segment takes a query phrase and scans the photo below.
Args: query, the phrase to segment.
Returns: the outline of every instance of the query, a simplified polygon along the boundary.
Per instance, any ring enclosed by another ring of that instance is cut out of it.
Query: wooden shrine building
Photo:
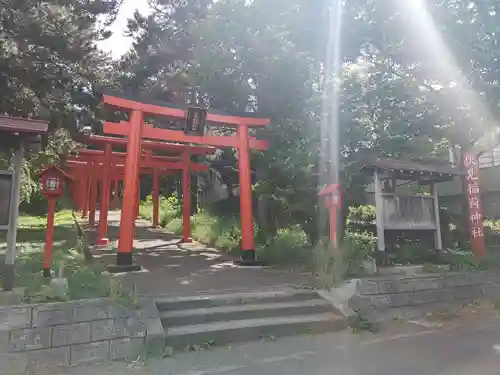
[[[22,167],[26,155],[32,152],[38,152],[41,142],[42,135],[46,134],[48,129],[48,122],[14,117],[0,116],[0,152],[9,158],[13,168],[5,171],[0,171],[0,230],[7,230],[7,246],[5,259],[5,263],[2,270],[2,279],[3,289],[7,291],[11,291],[14,285],[15,267],[17,232],[17,226],[19,210]]]
[[[381,260],[387,259],[386,252],[387,252],[386,239],[393,231],[406,232],[410,231],[433,232],[434,242],[434,247],[437,251],[442,249],[442,240],[440,224],[439,203],[437,188],[438,183],[451,180],[464,173],[452,167],[450,163],[443,163],[442,161],[424,162],[382,159],[363,163],[362,170],[373,175],[373,188],[376,210],[377,246]]]

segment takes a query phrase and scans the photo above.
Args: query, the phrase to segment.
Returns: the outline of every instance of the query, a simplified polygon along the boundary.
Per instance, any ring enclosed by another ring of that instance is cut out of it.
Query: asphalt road
[[[146,364],[129,365],[117,363],[103,367],[89,369],[79,368],[63,373],[68,375],[256,375],[438,375],[500,375],[500,320],[496,319],[491,321],[464,325],[457,324],[439,328],[429,328],[407,325],[402,329],[390,330],[377,335],[367,334],[357,335],[342,333],[282,338],[275,341],[262,341],[189,353],[180,353],[171,358],[150,361]]]
[[[460,375],[464,374],[499,375],[500,371],[500,342],[500,320],[482,324],[473,328],[463,327],[448,329],[419,329],[407,332],[373,336],[367,335],[330,334],[311,337],[293,337],[270,342],[253,343],[232,348],[222,348],[207,352],[181,356],[153,364],[152,368],[153,374],[200,375],[218,374],[241,375],[267,374],[272,375],[297,375],[302,374],[327,375]]]

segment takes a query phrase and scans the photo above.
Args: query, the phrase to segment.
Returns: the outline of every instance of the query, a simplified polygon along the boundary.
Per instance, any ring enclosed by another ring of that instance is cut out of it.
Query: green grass
[[[38,228],[42,227],[45,228],[47,223],[47,216],[36,216],[24,215],[20,214],[18,222],[18,227],[23,228],[34,228],[32,227]],[[73,219],[71,210],[61,210],[63,211],[56,212],[54,220],[55,225],[59,226],[64,225],[73,225]]]
[[[181,211],[180,204],[177,198],[172,196],[168,197],[160,196],[159,203],[159,214],[160,224],[164,227],[169,224],[171,220],[181,217]],[[151,221],[153,213],[153,207],[152,196],[150,195],[143,201],[141,201],[139,208],[139,215],[143,218]]]
[[[46,229],[46,224],[47,218],[37,216],[21,215],[18,222],[17,241],[21,253],[30,253],[43,251],[43,246],[45,241]],[[59,248],[70,248],[74,247],[76,243],[77,233],[74,224],[71,210],[65,210],[55,213],[53,242],[55,251]],[[6,232],[0,233],[0,253],[4,252],[6,248]]]
[[[168,231],[176,235],[181,235],[182,233],[182,219],[178,218],[175,218],[171,220],[165,227]]]
[[[103,274],[103,266],[97,263],[89,263],[85,262],[82,250],[82,240],[78,238],[78,234],[71,211],[66,210],[56,213],[55,220],[52,270],[56,271],[60,262],[64,264],[63,276],[68,279],[68,295],[64,297],[57,295],[50,285],[50,279],[44,278],[42,274],[43,262],[43,251],[45,239],[46,223],[46,218],[26,215],[20,215],[17,239],[18,247],[16,262],[16,286],[26,288],[24,302],[41,302],[82,299],[102,297],[114,297],[123,301],[130,300],[128,292],[120,285],[118,281]],[[6,243],[4,238],[0,238],[0,264],[4,264]]]
[[[207,245],[229,253],[236,253],[239,251],[241,240],[241,233],[239,220],[236,216],[232,217],[222,217],[216,216],[207,211],[201,211],[192,218],[192,237],[197,241]]]
[[[279,266],[302,265],[309,266],[311,249],[305,233],[300,226],[293,226],[289,228],[281,228],[274,237],[265,239],[259,233],[259,228],[255,225],[254,232],[259,258],[270,264]],[[209,210],[202,210],[191,218],[191,236],[196,241],[234,255],[239,255],[242,237],[240,226],[240,219],[238,215],[227,214],[218,216]],[[169,232],[179,236],[182,232],[182,222],[179,203],[175,197],[160,198],[160,209],[161,225]],[[149,196],[145,201],[141,202],[140,211],[141,217],[150,220],[152,212],[152,202]]]

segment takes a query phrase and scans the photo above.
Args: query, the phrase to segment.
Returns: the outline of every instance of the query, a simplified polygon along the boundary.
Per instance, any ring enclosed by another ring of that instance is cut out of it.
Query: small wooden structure
[[[431,162],[420,162],[384,159],[363,163],[362,170],[373,174],[373,181],[376,211],[377,241],[377,249],[382,252],[386,252],[385,231],[412,231],[417,230],[424,231],[434,231],[435,250],[442,250],[442,241],[440,224],[438,194],[436,183],[452,180],[463,173],[450,165],[441,161]],[[414,182],[423,189],[428,187],[427,191],[416,195],[411,193],[408,184]],[[403,186],[407,187],[405,192]]]
[[[3,221],[7,228],[7,247],[5,260],[5,264],[3,270],[3,289],[7,291],[12,290],[14,282],[17,233],[17,224],[19,209],[22,167],[26,153],[38,151],[41,141],[41,136],[47,132],[48,128],[48,122],[42,121],[4,116],[0,116],[0,151],[5,151],[8,156],[12,156],[12,163],[13,167],[11,175],[8,219]],[[1,175],[8,176],[5,172]],[[4,185],[7,185],[4,179]]]

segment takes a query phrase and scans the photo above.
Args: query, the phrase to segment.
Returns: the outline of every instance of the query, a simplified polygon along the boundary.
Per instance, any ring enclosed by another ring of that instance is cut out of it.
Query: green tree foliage
[[[332,37],[328,26],[329,1],[222,0],[215,2],[179,2],[175,8],[168,2],[158,0],[153,2],[160,11],[146,19],[136,16],[129,26],[136,37],[134,48],[121,62],[127,82],[153,96],[159,86],[176,91],[174,76],[181,74],[187,80],[183,84],[198,85],[213,107],[232,113],[249,112],[272,118],[272,125],[258,134],[270,142],[269,150],[252,157],[258,180],[255,191],[260,203],[261,225],[265,231],[275,233],[278,228],[297,223],[302,225],[312,239],[317,236],[319,206],[316,197],[322,172],[318,162],[322,142],[328,143],[329,132],[321,134],[322,98],[326,81],[335,82],[338,89],[342,179],[346,206],[362,204],[365,183],[370,179],[359,172],[359,162],[382,156],[412,158],[447,157],[447,147],[456,143],[466,147],[492,127],[496,110],[498,50],[495,36],[498,5],[493,1],[430,0],[421,2],[405,2],[394,0],[351,0],[343,3],[340,31],[340,73],[333,77],[325,77],[325,64],[329,63],[327,48]],[[232,152],[226,152],[223,158],[232,164],[238,159]]]
[[[0,91],[0,113],[12,116],[48,120],[50,125],[50,133],[44,141],[44,150],[27,163],[23,171],[22,200],[28,202],[31,196],[38,194],[38,174],[43,166],[58,161],[60,156],[66,153],[74,144],[70,135],[75,133],[79,125],[91,125],[98,109],[99,99],[95,94],[96,86],[110,82],[113,73],[107,57],[97,49],[96,42],[109,36],[108,23],[113,19],[120,3],[116,0],[5,0],[0,2]],[[8,163],[10,150],[2,150],[6,152],[3,163]]]
[[[154,0],[149,3],[155,10],[150,16],[144,17],[138,12],[129,20],[127,34],[134,37],[133,47],[122,59],[118,65],[121,74],[119,80],[122,90],[127,94],[139,99],[149,101],[164,101],[183,104],[184,88],[195,83],[188,74],[192,55],[192,50],[197,41],[191,33],[192,25],[204,17],[211,0],[201,0],[173,2],[168,0]]]
[[[331,181],[320,163],[320,150],[328,148],[332,130],[320,125],[324,119],[334,122],[329,87],[334,86],[338,101],[338,114],[341,178],[347,217],[347,207],[363,204],[364,188],[370,178],[359,171],[359,163],[378,157],[446,158],[448,146],[457,144],[467,148],[495,127],[499,99],[498,3],[492,0],[437,0],[415,1],[385,0],[351,0],[342,2],[341,22],[330,27],[330,8],[334,2],[326,0],[218,0],[174,1],[150,0],[154,12],[145,18],[138,13],[128,23],[128,34],[135,39],[131,50],[119,61],[112,64],[95,47],[95,41],[106,37],[107,21],[113,18],[117,8],[116,0],[60,0],[56,1],[6,0],[0,6],[0,86],[4,94],[0,99],[0,111],[10,114],[49,119],[52,129],[63,127],[73,132],[82,112],[90,119],[102,116],[98,108],[97,86],[113,86],[126,95],[148,101],[186,102],[187,87],[196,86],[200,95],[213,108],[231,113],[250,112],[273,119],[269,128],[258,131],[258,136],[269,140],[270,149],[263,153],[254,153],[252,162],[258,179],[254,189],[258,202],[259,223],[262,230],[271,237],[281,228],[300,224],[312,243],[323,233],[317,218],[323,209],[316,195],[321,183]],[[232,149],[219,154],[220,164],[229,171],[222,176],[233,187],[237,155]],[[338,71],[329,75],[332,60],[327,51],[337,38],[340,44]],[[156,126],[174,127],[178,124],[151,118]],[[332,155],[325,154],[327,165]]]
[[[75,129],[77,113],[92,110],[96,105],[94,93],[94,84],[107,78],[106,58],[96,47],[95,42],[109,35],[104,27],[107,18],[113,15],[118,4],[116,0],[52,0],[48,1],[28,0],[3,0],[0,5],[0,87],[2,94],[0,101],[0,111],[10,115],[50,120],[52,128]]]

